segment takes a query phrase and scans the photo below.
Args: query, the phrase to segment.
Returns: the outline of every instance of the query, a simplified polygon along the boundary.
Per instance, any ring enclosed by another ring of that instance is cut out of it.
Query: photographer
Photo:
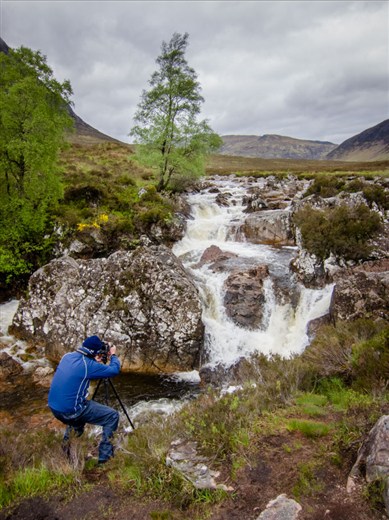
[[[74,429],[77,436],[81,436],[87,423],[102,426],[102,437],[99,447],[98,463],[102,464],[108,461],[114,454],[111,439],[118,426],[119,416],[118,412],[112,408],[92,400],[87,399],[90,380],[95,380],[109,378],[117,375],[120,371],[120,362],[116,355],[116,347],[110,347],[97,336],[92,336],[87,338],[77,350],[63,356],[54,375],[48,397],[48,404],[54,416],[62,422],[67,425],[64,436],[64,448],[68,450],[70,429]],[[111,361],[106,366],[107,357]]]

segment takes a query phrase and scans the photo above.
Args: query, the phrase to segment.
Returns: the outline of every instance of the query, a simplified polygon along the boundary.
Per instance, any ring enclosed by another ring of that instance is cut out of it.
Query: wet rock
[[[262,192],[258,191],[250,195],[245,196],[242,200],[242,204],[246,207],[244,211],[246,213],[251,213],[256,212],[262,210],[268,209],[268,207],[266,203],[261,197],[261,193]]]
[[[380,418],[370,432],[359,450],[357,459],[349,475],[347,483],[347,490],[350,494],[355,490],[359,479],[364,478],[368,484],[380,478],[385,484],[385,488],[383,492],[383,496],[387,513],[389,516],[389,416],[385,415]]]
[[[41,386],[49,388],[51,383],[54,372],[53,368],[49,367],[38,367],[35,371],[32,376],[33,381],[37,384]]]
[[[229,198],[231,195],[232,194],[224,193],[219,193],[215,199],[215,202],[220,206],[230,206],[230,202]]]
[[[231,273],[225,281],[225,288],[224,305],[228,316],[237,324],[244,327],[252,329],[258,328],[261,324],[263,320],[263,309],[265,301],[264,288],[264,280],[268,277],[269,273],[267,265],[260,265],[244,271],[236,272]]]
[[[336,283],[334,289],[330,306],[330,314],[334,320],[345,320],[349,321],[361,318],[370,318],[374,319],[381,318],[389,320],[389,271],[377,272],[365,272],[358,269],[349,269],[339,272],[336,276]]]
[[[222,262],[229,259],[239,257],[235,253],[223,251],[217,246],[213,245],[207,248],[206,248],[201,257],[199,263],[194,267],[201,267],[205,264],[212,264],[212,269],[217,271],[217,265]]]
[[[17,375],[23,372],[23,367],[15,360],[11,356],[5,352],[0,352],[0,380],[4,380]]]
[[[271,501],[267,504],[266,508],[259,516],[256,520],[297,520],[302,509],[301,505],[293,499],[289,499],[285,494],[281,494],[275,499]]]
[[[234,490],[223,484],[217,484],[216,479],[221,473],[209,469],[207,459],[201,456],[197,452],[197,443],[192,441],[186,441],[178,439],[172,443],[166,458],[166,465],[172,467],[190,481],[196,489],[221,489],[227,491]]]
[[[323,261],[314,255],[309,253],[304,249],[300,249],[297,256],[290,262],[290,268],[300,282],[307,287],[312,288],[322,287],[329,281],[327,273],[325,269]]]
[[[27,298],[21,301],[13,322],[12,332],[25,339],[32,341],[40,340],[45,345],[46,355],[57,362],[63,354],[78,347],[86,336],[97,334],[116,345],[125,369],[149,372],[165,372],[193,370],[198,367],[203,337],[202,311],[198,291],[180,262],[169,249],[163,246],[139,247],[133,252],[118,251],[107,258],[88,260],[77,260],[67,257],[54,260],[34,273],[30,278]]]
[[[246,219],[243,225],[242,230],[248,241],[255,243],[264,243],[282,245],[294,245],[294,239],[292,233],[290,221],[290,212],[286,210],[275,210],[271,211],[263,211],[250,214]]]
[[[331,319],[329,314],[325,315],[309,321],[307,327],[307,334],[309,339],[312,340],[316,334],[317,330],[323,325],[328,325],[331,321]]]

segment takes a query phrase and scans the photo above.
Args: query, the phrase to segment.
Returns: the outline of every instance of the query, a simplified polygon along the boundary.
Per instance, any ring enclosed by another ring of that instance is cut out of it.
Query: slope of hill
[[[73,110],[69,105],[68,109],[71,116],[74,120],[75,124],[75,132],[69,133],[67,137],[69,141],[74,143],[91,144],[96,144],[100,142],[106,142],[106,141],[119,143],[119,141],[99,131],[81,119]],[[8,54],[10,48],[4,40],[0,36],[0,52]]]
[[[223,145],[219,153],[226,155],[231,155],[247,157],[258,157],[271,159],[275,158],[296,159],[304,159],[317,160],[322,159],[338,145],[329,142],[305,140],[293,138],[285,136],[275,135],[252,136],[246,135],[226,135],[222,137],[223,141]]]
[[[354,161],[368,161],[389,160],[389,119],[388,119],[346,140],[335,149],[329,153],[325,158],[329,160]]]
[[[73,110],[69,105],[69,112],[75,123],[75,131],[67,135],[67,140],[73,143],[81,143],[85,145],[90,144],[97,144],[101,142],[112,142],[121,143],[121,142],[101,132],[90,125],[81,119]]]

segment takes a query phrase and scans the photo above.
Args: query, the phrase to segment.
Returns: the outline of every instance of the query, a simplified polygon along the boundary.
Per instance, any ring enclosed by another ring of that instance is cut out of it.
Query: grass
[[[323,422],[320,422],[309,420],[290,419],[287,425],[287,430],[293,432],[299,432],[309,438],[317,438],[325,436],[329,434],[331,430],[331,426]]]
[[[316,176],[327,172],[332,175],[347,176],[351,174],[361,176],[383,176],[385,177],[389,175],[389,161],[363,162],[318,161],[286,159],[267,159],[220,155],[212,155],[208,160],[206,166],[206,175],[228,175],[233,174],[257,177],[272,175],[277,174],[283,176],[290,174],[305,178],[313,178]]]

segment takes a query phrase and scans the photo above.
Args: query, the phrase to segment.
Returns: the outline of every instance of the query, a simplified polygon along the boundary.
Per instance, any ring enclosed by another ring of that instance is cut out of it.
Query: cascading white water
[[[277,354],[287,357],[294,353],[301,353],[308,344],[307,327],[308,322],[327,313],[329,308],[333,285],[318,290],[308,289],[301,285],[296,286],[300,297],[296,306],[291,303],[279,303],[275,294],[271,276],[264,283],[265,302],[263,312],[264,316],[261,328],[251,330],[238,326],[227,316],[223,302],[225,292],[224,283],[229,273],[214,273],[207,264],[199,267],[198,263],[204,251],[213,244],[225,251],[235,253],[244,261],[248,259],[256,264],[268,264],[271,275],[275,271],[285,278],[292,277],[289,273],[289,263],[293,256],[296,248],[287,247],[276,248],[263,244],[255,244],[242,241],[238,231],[245,218],[244,207],[242,201],[248,181],[231,178],[216,178],[213,183],[219,191],[210,189],[188,196],[188,202],[191,207],[193,219],[188,220],[186,233],[182,240],[174,246],[173,251],[183,262],[185,266],[192,274],[199,290],[203,305],[203,320],[205,328],[205,348],[208,364],[212,366],[221,365],[228,367],[240,358],[254,353]],[[216,203],[217,194],[228,195],[229,206],[221,206]],[[256,185],[258,188],[263,180],[259,180]]]

